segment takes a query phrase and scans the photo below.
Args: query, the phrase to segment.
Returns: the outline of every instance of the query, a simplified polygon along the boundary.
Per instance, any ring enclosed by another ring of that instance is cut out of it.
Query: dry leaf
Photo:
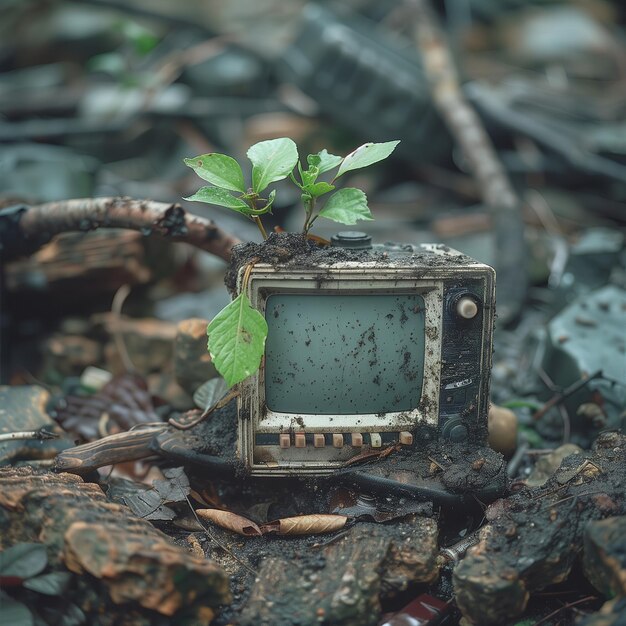
[[[342,515],[320,514],[312,514],[280,519],[262,526],[260,530],[264,533],[276,532],[281,535],[300,535],[330,533],[339,530],[345,526],[348,518]]]
[[[256,536],[262,534],[261,530],[255,523],[248,519],[233,513],[216,509],[200,509],[195,512],[201,518],[210,521],[219,526],[245,536]]]
[[[138,424],[162,421],[155,411],[146,380],[138,374],[125,374],[112,380],[95,394],[86,396],[68,396],[56,402],[52,415],[62,428],[83,440],[88,441],[96,440],[106,435],[128,430]]]

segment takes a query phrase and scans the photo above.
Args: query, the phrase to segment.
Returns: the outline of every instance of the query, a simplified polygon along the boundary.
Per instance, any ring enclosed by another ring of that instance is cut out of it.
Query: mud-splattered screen
[[[424,299],[418,294],[343,295],[323,294],[274,294],[266,301],[266,314],[269,330],[266,347],[265,374],[266,403],[270,410],[283,413],[334,414],[341,415],[404,411],[416,408],[420,401],[423,377],[425,344]]]

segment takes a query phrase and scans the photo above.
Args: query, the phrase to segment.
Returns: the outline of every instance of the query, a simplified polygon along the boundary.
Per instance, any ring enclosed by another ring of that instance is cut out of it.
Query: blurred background
[[[284,135],[297,141],[301,155],[324,149],[343,156],[365,141],[402,140],[392,158],[350,178],[350,184],[365,189],[376,221],[358,225],[377,241],[444,242],[496,267],[499,272],[499,317],[493,395],[501,400],[576,382],[600,360],[617,380],[624,365],[624,339],[618,328],[625,309],[623,235],[626,222],[626,6],[618,0],[447,0],[432,3],[432,14],[418,1],[345,0],[333,2],[213,0],[1,0],[0,5],[0,207],[75,198],[119,195],[180,203],[244,240],[259,240],[255,224],[225,209],[181,201],[202,183],[181,159],[216,150],[236,157],[250,175],[245,152],[255,142]],[[111,315],[120,315],[123,298],[113,301],[122,286],[130,293],[124,302],[126,344],[137,369],[151,378],[157,391],[169,366],[176,322],[193,317],[210,319],[229,299],[222,283],[224,262],[188,246],[156,241],[129,230],[62,235],[33,255],[2,263],[3,381],[59,384],[95,364],[115,373],[123,370],[111,328]],[[300,229],[299,196],[291,185],[281,183],[268,228]],[[598,309],[607,319],[570,311],[554,331],[548,324],[595,289],[603,290]],[[582,333],[586,342],[564,355],[560,337]],[[318,220],[314,232],[326,238],[340,229],[336,223]],[[538,360],[555,370],[543,377],[530,365]],[[522,346],[541,345],[540,356],[523,354]],[[604,342],[607,350],[591,356],[589,346]],[[496,152],[483,152],[485,131]]]

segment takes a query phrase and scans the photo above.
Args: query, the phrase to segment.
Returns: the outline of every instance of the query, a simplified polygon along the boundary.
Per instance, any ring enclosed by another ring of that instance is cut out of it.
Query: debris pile
[[[19,625],[299,624],[404,625],[623,626],[626,613],[626,247],[626,98],[624,93],[626,12],[616,0],[380,3],[368,0],[215,3],[99,0],[85,3],[29,0],[0,7],[0,590],[0,618]],[[264,245],[253,222],[231,218],[226,210],[182,200],[197,188],[182,158],[211,151],[240,156],[256,141],[291,136],[305,153],[343,153],[365,141],[402,140],[389,162],[369,177],[355,171],[354,184],[365,191],[375,220],[359,224],[376,243],[440,242],[497,268],[497,318],[490,390],[489,449],[477,455],[461,442],[436,446],[432,426],[415,433],[412,446],[368,448],[334,476],[249,478],[237,455],[237,389],[228,389],[207,352],[206,327],[234,292],[240,266],[257,257],[270,264],[322,254],[358,261],[359,252],[321,248],[339,229],[331,220],[316,221],[314,242],[300,235],[299,191],[279,183]]]

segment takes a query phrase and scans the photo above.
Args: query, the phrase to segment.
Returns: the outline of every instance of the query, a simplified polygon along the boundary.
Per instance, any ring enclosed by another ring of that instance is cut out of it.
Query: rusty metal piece
[[[480,538],[480,531],[472,533],[458,542],[445,548],[441,549],[440,554],[449,561],[456,562],[460,560],[465,554],[469,548],[477,544]]]

